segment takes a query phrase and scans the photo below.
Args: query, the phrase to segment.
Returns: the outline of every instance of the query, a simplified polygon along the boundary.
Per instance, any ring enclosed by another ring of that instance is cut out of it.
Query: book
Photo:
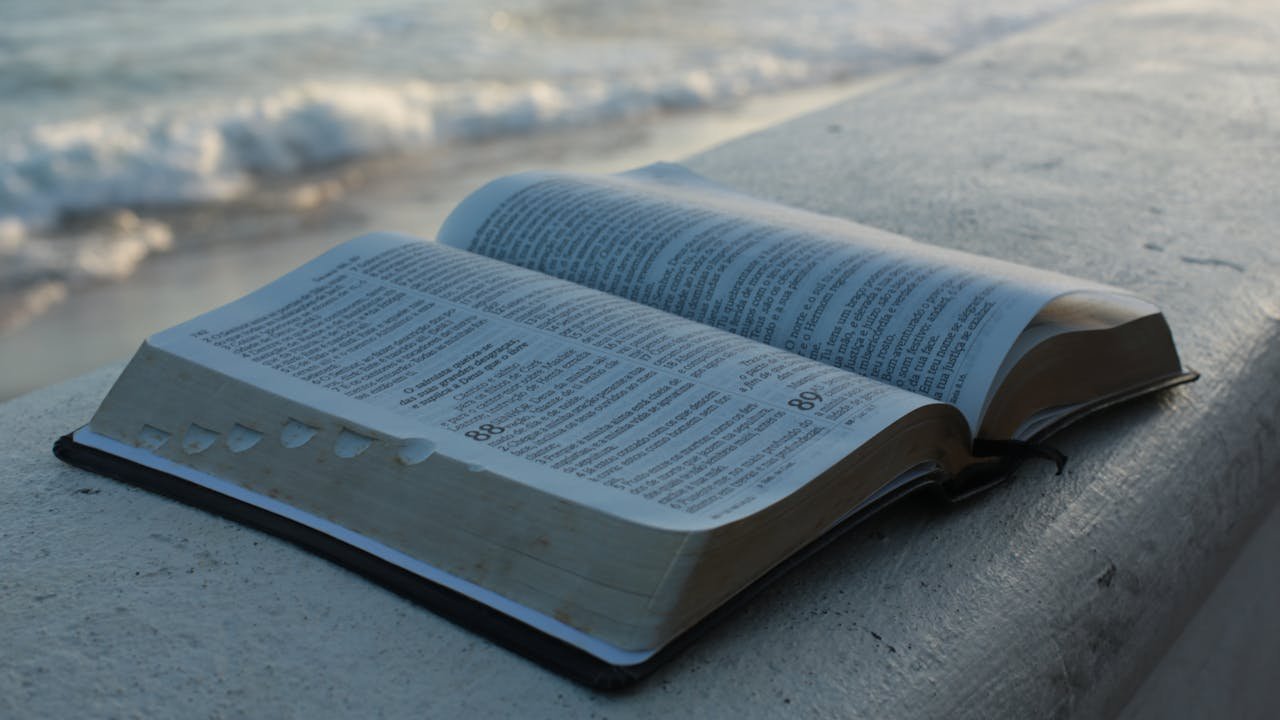
[[[254,293],[146,339],[90,420],[54,447],[62,459],[265,529],[332,559],[570,677],[600,688],[637,681],[772,578],[869,513],[925,487],[957,499],[991,484],[1027,454],[1054,455],[1042,444],[1053,432],[1101,407],[1189,380],[1159,307],[1121,289],[916,242],[854,223],[753,199],[665,163],[612,177],[530,172],[497,179],[464,199],[433,241],[382,232],[350,240]]]

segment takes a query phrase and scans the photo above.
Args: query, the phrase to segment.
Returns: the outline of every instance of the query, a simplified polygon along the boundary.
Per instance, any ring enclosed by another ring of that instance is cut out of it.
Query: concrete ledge
[[[1273,718],[1280,705],[1280,563],[1275,562],[1280,546],[1280,508],[1276,508],[1253,535],[1213,592],[1120,715],[1125,720],[1166,720],[1170,718]]]
[[[112,368],[0,405],[4,468],[0,470],[0,715],[453,715],[766,716],[785,710],[824,716],[993,717],[1102,716],[1121,710],[1280,497],[1280,245],[1277,240],[1280,176],[1280,8],[1258,0],[1216,10],[1174,0],[1097,6],[825,111],[696,157],[696,170],[749,191],[950,245],[1130,287],[1154,298],[1167,310],[1186,363],[1205,374],[1199,383],[1107,413],[1059,438],[1073,464],[1062,478],[1035,467],[976,501],[950,510],[918,502],[901,507],[832,545],[640,688],[624,696],[603,696],[575,687],[317,558],[217,518],[58,464],[47,450],[56,436],[86,420],[119,368]]]

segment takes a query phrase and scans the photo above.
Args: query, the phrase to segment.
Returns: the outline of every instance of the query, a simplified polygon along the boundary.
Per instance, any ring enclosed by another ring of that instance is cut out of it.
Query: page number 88
[[[479,426],[478,429],[467,431],[464,436],[473,440],[481,442],[489,440],[495,435],[500,434],[505,431],[505,427],[486,423]]]

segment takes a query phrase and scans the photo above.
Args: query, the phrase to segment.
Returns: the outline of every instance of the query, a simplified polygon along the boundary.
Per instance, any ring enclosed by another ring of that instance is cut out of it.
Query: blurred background
[[[824,105],[1047,19],[1087,0],[632,0],[432,0],[418,1],[317,0],[303,3],[274,0],[5,0],[0,3],[0,400],[128,356],[144,337],[247,292],[348,238],[372,230],[395,230],[430,238],[452,205],[489,178],[533,167],[612,172],[661,160],[675,160],[742,134]]]

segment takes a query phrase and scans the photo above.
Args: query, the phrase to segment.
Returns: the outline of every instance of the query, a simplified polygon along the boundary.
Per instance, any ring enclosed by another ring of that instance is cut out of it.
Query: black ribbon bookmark
[[[981,493],[1004,480],[1023,462],[1030,459],[1044,459],[1055,463],[1057,475],[1062,475],[1068,458],[1055,448],[1039,443],[1015,440],[993,440],[978,438],[973,443],[973,456],[983,458],[996,458],[997,462],[979,464],[936,486],[944,499],[950,502],[961,502]]]
[[[1045,444],[1010,439],[1004,440],[994,440],[979,438],[974,440],[973,447],[973,454],[977,457],[1003,457],[1018,463],[1033,458],[1046,459],[1056,464],[1056,475],[1061,475],[1066,465],[1068,458],[1057,449]]]

